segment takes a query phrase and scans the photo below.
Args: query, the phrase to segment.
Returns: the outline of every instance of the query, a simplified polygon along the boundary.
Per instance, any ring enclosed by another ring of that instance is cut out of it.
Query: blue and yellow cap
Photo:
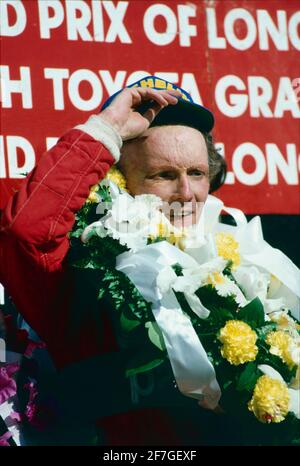
[[[179,90],[181,94],[176,105],[169,105],[160,111],[150,126],[157,126],[175,124],[181,124],[193,127],[203,132],[210,132],[214,125],[214,115],[206,108],[193,102],[191,95],[183,89],[176,85],[156,76],[147,76],[128,86],[128,88],[135,87],[150,87],[159,90]],[[104,110],[111,102],[122,90],[121,90],[109,97],[102,106],[101,110]],[[140,106],[138,110],[140,113],[144,113],[147,109],[151,107],[151,102],[146,102]]]

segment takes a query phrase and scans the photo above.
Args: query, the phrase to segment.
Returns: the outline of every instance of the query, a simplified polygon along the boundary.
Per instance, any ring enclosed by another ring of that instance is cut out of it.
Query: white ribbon
[[[134,253],[127,252],[117,256],[116,269],[126,274],[147,301],[152,302],[152,312],[162,332],[172,368],[179,389],[184,395],[198,399],[201,405],[213,409],[217,406],[221,393],[216,378],[214,369],[195,331],[189,318],[183,313],[174,293],[171,289],[163,295],[157,285],[158,274],[166,267],[178,263],[184,268],[197,266],[197,262],[193,258],[166,242],[159,242],[148,246]]]
[[[253,264],[275,276],[282,284],[281,288],[278,292],[278,297],[283,294],[287,300],[288,306],[295,318],[300,319],[300,271],[294,263],[281,251],[271,246],[264,240],[263,235],[260,217],[256,215],[248,224],[244,213],[238,209],[234,209],[225,207],[222,201],[210,195],[207,200],[202,212],[204,218],[201,220],[205,222],[205,231],[207,235],[214,232],[221,231],[233,234],[236,240],[239,244],[240,252],[242,259],[245,264]],[[221,223],[218,219],[222,210],[228,212],[234,219],[237,225],[233,226]]]

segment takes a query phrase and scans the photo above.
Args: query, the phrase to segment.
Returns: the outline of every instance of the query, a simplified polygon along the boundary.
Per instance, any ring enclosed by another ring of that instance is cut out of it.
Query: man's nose
[[[185,174],[184,174],[179,177],[177,184],[177,190],[178,200],[185,202],[191,201],[193,198],[193,193],[190,182],[189,177]]]

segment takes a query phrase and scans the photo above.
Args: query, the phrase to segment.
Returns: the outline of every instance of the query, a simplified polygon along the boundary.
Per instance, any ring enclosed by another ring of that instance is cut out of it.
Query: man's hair
[[[200,132],[204,138],[208,152],[209,172],[210,189],[209,191],[210,193],[217,190],[224,184],[226,176],[227,170],[227,166],[225,160],[219,152],[220,149],[215,146],[211,133]]]

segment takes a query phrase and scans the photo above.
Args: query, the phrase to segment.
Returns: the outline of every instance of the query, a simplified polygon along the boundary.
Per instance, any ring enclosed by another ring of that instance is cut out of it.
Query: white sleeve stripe
[[[102,119],[100,115],[91,115],[86,123],[76,126],[75,129],[78,129],[90,135],[96,140],[100,141],[109,151],[114,158],[117,163],[120,156],[120,150],[122,146],[122,141],[121,137],[114,127]]]

